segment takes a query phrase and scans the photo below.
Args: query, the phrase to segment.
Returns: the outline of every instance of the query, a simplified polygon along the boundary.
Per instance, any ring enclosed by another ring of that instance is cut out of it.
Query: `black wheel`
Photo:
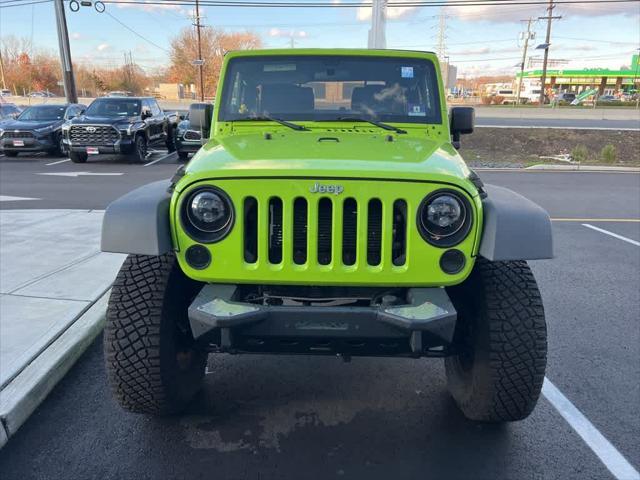
[[[168,128],[167,134],[167,138],[165,142],[165,145],[169,153],[176,151],[175,137],[173,129],[170,125]]]
[[[49,155],[62,157],[66,155],[66,148],[64,144],[62,134],[58,134],[55,139],[57,147],[47,152]]]
[[[179,159],[182,161],[187,161],[189,156],[188,152],[180,151],[179,150],[178,155]]]
[[[134,144],[134,150],[129,156],[131,163],[143,163],[146,161],[148,150],[148,143],[146,137],[141,134],[136,136]]]
[[[89,156],[85,153],[79,152],[69,152],[69,157],[73,163],[86,163]]]
[[[455,334],[455,343],[459,353],[444,360],[449,391],[466,417],[472,420],[491,422],[517,421],[525,418],[533,411],[540,394],[545,373],[547,348],[545,315],[539,290],[530,268],[525,261],[491,262],[479,257],[469,278],[463,284],[446,289],[458,312],[458,321]]]
[[[10,157],[17,157],[19,152],[15,151],[9,151],[5,150],[4,153],[5,156]]]
[[[125,261],[114,283],[107,311],[104,341],[106,368],[111,387],[115,397],[122,407],[132,412],[163,415],[177,412],[184,409],[200,387],[206,366],[207,354],[195,346],[187,318],[187,308],[202,287],[200,283],[190,280],[182,273],[173,254],[160,256],[130,255]]]

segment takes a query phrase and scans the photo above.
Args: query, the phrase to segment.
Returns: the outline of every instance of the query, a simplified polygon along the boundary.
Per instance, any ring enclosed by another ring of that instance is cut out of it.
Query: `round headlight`
[[[424,239],[428,242],[441,247],[449,247],[462,241],[468,233],[471,225],[471,207],[464,197],[456,192],[445,190],[435,192],[425,198],[419,208],[418,217],[419,229]]]
[[[232,204],[228,196],[220,190],[212,187],[204,187],[196,190],[189,195],[183,205],[183,223],[187,231],[193,238],[202,242],[214,242],[223,238],[232,227],[234,213]]]

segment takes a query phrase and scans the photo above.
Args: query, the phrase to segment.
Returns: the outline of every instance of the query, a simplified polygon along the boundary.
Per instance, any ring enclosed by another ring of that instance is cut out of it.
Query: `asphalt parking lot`
[[[483,181],[509,187],[546,207],[554,221],[556,259],[531,263],[543,295],[549,330],[549,359],[545,392],[532,416],[522,422],[500,426],[477,424],[464,419],[447,394],[442,362],[436,359],[394,360],[356,358],[350,363],[323,357],[225,356],[210,357],[205,386],[185,415],[160,419],[124,413],[112,400],[105,381],[100,337],[22,428],[0,452],[2,479],[59,478],[134,478],[315,479],[338,478],[585,479],[636,478],[640,458],[640,173],[528,172],[481,172]],[[48,157],[0,158],[0,208],[65,208],[104,209],[108,202],[141,184],[170,176],[179,164],[175,156],[158,151],[146,165],[128,165],[112,157],[79,165]]]

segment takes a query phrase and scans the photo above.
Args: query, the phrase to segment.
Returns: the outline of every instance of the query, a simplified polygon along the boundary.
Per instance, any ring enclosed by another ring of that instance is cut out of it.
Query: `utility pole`
[[[2,84],[2,88],[5,89],[7,88],[6,85],[4,70],[4,66],[2,57],[2,53],[0,49],[0,76]]]
[[[386,48],[386,16],[387,0],[372,0],[372,11],[371,28],[369,31],[368,48],[373,49],[382,49]]]
[[[196,0],[195,5],[196,10],[195,19],[195,24],[197,35],[198,57],[199,80],[200,88],[200,101],[204,103],[204,82],[203,63],[202,54],[201,35],[201,31],[202,25],[200,21],[199,4],[199,0]]]
[[[77,103],[78,101],[73,70],[66,19],[63,0],[54,0],[60,54],[63,73],[63,82],[66,99],[70,103]]]
[[[521,20],[523,21],[527,21],[527,30],[524,43],[522,61],[520,67],[520,75],[518,84],[517,97],[516,104],[519,105],[521,98],[521,92],[523,81],[523,75],[526,59],[528,48],[529,40],[533,38],[532,36],[531,27],[533,19],[529,18],[528,20]]]
[[[547,19],[547,28],[546,33],[544,54],[543,61],[543,68],[541,78],[541,90],[539,104],[542,108],[544,106],[545,94],[545,87],[547,71],[548,56],[550,44],[551,32],[551,25],[553,19],[559,19],[563,17],[559,16],[553,16],[553,11],[555,7],[553,0],[549,0],[549,5],[547,8],[548,14],[544,17],[538,17],[539,20]]]

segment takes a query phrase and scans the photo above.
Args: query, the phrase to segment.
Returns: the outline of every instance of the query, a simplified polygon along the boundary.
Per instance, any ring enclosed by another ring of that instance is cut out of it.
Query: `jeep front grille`
[[[93,146],[108,145],[112,145],[121,138],[118,130],[111,126],[97,125],[93,126],[83,125],[71,125],[69,132],[69,138],[72,144],[81,146],[84,145]]]
[[[358,261],[359,256],[364,256],[367,265],[374,267],[382,263],[383,250],[389,252],[390,257],[387,262],[400,267],[406,263],[407,209],[405,200],[393,200],[389,202],[374,198],[359,202],[354,198],[343,198],[332,196],[309,199],[299,197],[289,204],[279,197],[270,197],[263,206],[260,199],[248,196],[243,203],[243,237],[245,262],[253,264],[261,261],[258,245],[261,229],[265,229],[267,242],[266,255],[268,263],[274,265],[291,263],[302,266],[310,261],[323,266],[339,264],[353,267]],[[387,248],[383,249],[384,241],[391,242]],[[390,232],[386,238],[382,231]]]
[[[27,138],[34,138],[34,136],[33,132],[29,131],[5,131],[2,136],[3,139],[10,138],[22,139]]]

